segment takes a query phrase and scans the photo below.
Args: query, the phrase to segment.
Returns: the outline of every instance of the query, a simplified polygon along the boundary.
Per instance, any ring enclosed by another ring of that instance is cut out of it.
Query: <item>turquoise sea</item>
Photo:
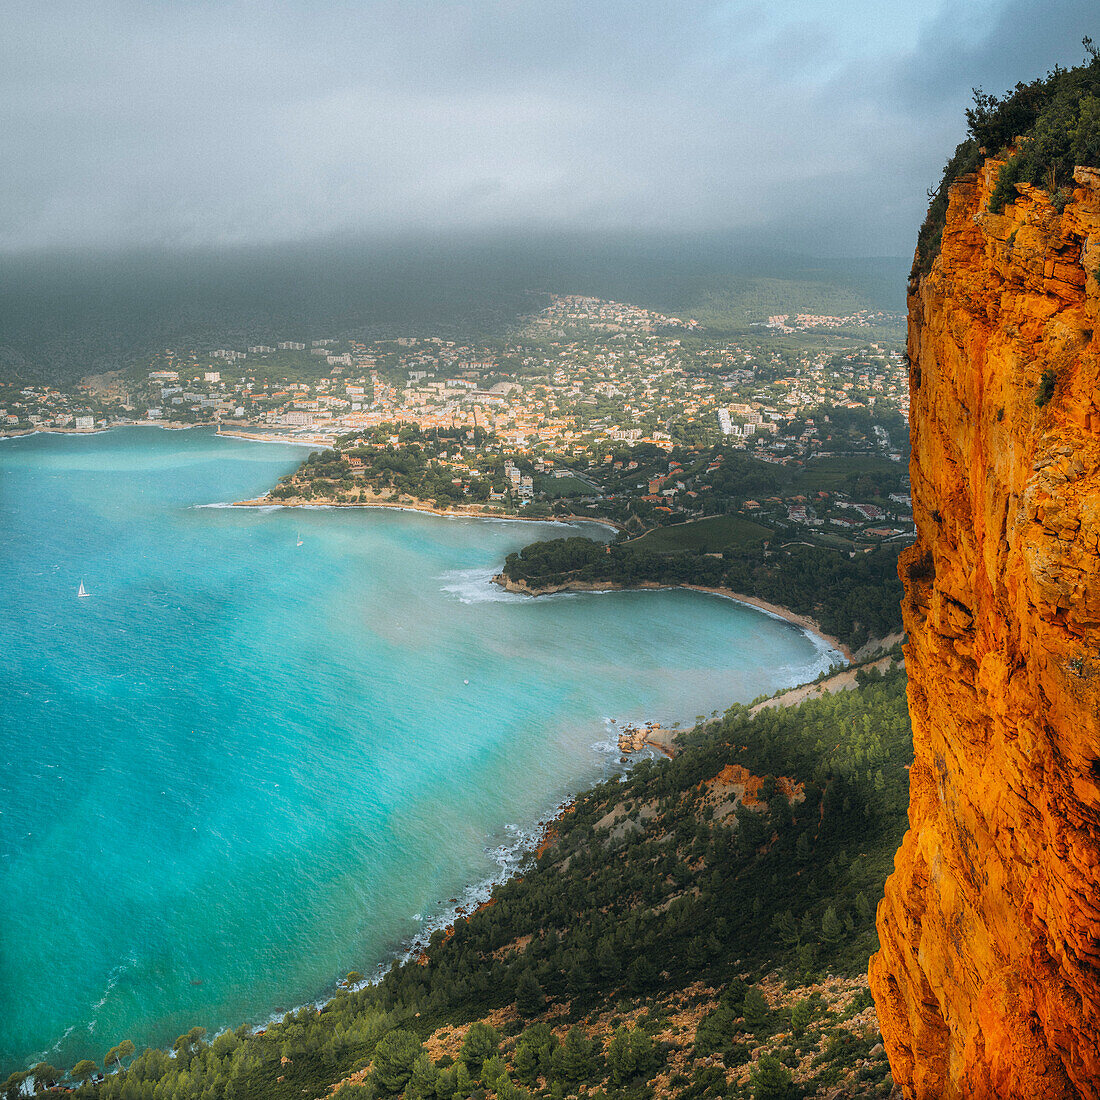
[[[213,505],[260,494],[302,457],[294,447],[217,438],[211,432],[133,428],[89,436],[34,435],[0,443],[0,1075],[44,1057],[60,1065],[102,1054],[122,1038],[159,1046],[196,1024],[215,1031],[324,997],[347,969],[370,972],[447,916],[455,898],[471,903],[514,865],[535,825],[572,792],[619,769],[608,719],[681,721],[816,675],[836,655],[786,623],[718,597],[680,591],[518,598],[489,584],[506,554],[536,538],[574,533],[557,525],[443,518],[381,509],[232,509]]]

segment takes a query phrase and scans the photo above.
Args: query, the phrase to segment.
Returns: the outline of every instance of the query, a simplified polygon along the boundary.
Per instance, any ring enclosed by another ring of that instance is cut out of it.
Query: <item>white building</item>
[[[311,427],[314,419],[312,413],[304,411],[290,411],[277,417],[276,423],[284,426],[295,427]]]

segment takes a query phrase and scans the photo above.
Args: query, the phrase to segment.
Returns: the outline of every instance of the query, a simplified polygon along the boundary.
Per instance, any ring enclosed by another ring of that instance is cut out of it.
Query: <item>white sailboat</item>
[[[300,531],[298,531],[296,545],[299,547],[303,545],[303,541],[300,536]]]
[[[90,593],[86,591],[82,579],[81,579],[77,595],[82,598],[90,596]]]

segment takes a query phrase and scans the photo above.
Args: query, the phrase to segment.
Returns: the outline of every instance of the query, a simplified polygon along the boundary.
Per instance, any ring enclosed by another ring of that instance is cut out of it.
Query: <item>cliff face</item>
[[[1000,216],[985,212],[999,163],[992,161],[953,187],[941,252],[930,273],[910,285],[908,350],[911,364],[912,484],[918,540],[901,561],[915,760],[911,772],[910,825],[877,916],[882,949],[871,961],[871,982],[893,1074],[909,1097],[1100,1097],[1100,330],[1100,174],[1078,168],[1072,200],[1059,215],[1042,192],[1030,191]]]

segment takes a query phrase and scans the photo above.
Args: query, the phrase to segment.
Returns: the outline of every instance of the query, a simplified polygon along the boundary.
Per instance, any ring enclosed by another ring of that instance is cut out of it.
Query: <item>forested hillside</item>
[[[887,1095],[891,1086],[863,973],[875,944],[874,910],[906,821],[911,744],[902,669],[858,674],[859,689],[757,714],[740,705],[680,736],[675,759],[648,761],[580,796],[522,875],[497,888],[488,906],[433,938],[424,957],[393,968],[378,986],[358,989],[358,974],[324,1008],[305,1007],[256,1033],[248,1026],[210,1038],[198,1027],[177,1041],[174,1052],[148,1051],[136,1056],[125,1042],[107,1053],[107,1078],[96,1082],[93,1062],[72,1068],[79,1096],[117,1100],[253,1100],[326,1096],[337,1083],[340,1100],[405,1096],[410,1100],[516,1100],[528,1097],[788,1097],[821,1095],[843,1083],[845,1096]],[[27,1087],[43,1087],[60,1073],[43,1064]],[[6,1086],[10,1097],[24,1087],[16,1074]]]
[[[901,584],[897,574],[898,545],[890,544],[853,558],[823,548],[799,544],[769,550],[762,545],[729,548],[717,555],[700,550],[663,553],[648,549],[644,539],[606,545],[582,537],[536,542],[507,557],[502,575],[535,591],[572,584],[690,584],[722,588],[772,602],[813,618],[824,631],[854,649],[861,646],[870,638],[882,638],[900,629]]]

